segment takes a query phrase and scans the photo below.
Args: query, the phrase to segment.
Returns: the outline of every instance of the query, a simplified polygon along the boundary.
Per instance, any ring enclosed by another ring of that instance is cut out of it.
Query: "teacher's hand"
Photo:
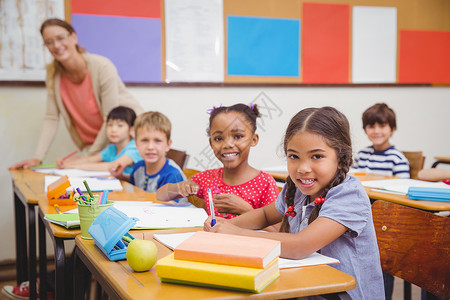
[[[29,168],[29,167],[41,164],[41,160],[34,158],[32,159],[30,159],[24,160],[9,167],[10,170],[22,168]]]

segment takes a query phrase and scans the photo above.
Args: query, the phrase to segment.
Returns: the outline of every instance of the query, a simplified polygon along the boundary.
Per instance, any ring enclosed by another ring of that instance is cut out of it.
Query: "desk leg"
[[[91,279],[90,273],[88,269],[84,264],[80,258],[79,255],[80,250],[76,247],[75,246],[74,253],[75,251],[74,262],[74,299],[76,300],[81,299],[85,299],[85,295],[87,290],[87,287],[90,282],[90,277]]]
[[[13,196],[14,198],[15,222],[16,255],[16,276],[18,285],[22,282],[28,280],[28,268],[27,270],[28,262],[27,245],[26,222],[26,215],[25,206],[15,192]],[[14,185],[13,188],[14,191]]]
[[[28,235],[29,251],[28,255],[29,259],[29,279],[30,299],[37,299],[36,292],[36,269],[37,265],[36,260],[36,219],[35,204],[27,204],[28,210]]]
[[[65,290],[68,290],[70,293],[70,288],[65,289],[65,270],[64,272],[65,264],[65,249],[64,240],[56,237],[54,238],[55,264],[55,297],[57,300],[64,299],[69,299],[66,297],[72,297],[72,295],[65,295]]]
[[[39,287],[40,293],[40,300],[47,300],[47,262],[46,239],[46,233],[43,217],[39,212],[38,224],[39,234],[39,273],[40,283]]]
[[[107,294],[111,300],[120,300],[121,298],[114,289],[107,281],[102,275],[95,267],[81,250],[77,246],[76,249],[75,262],[74,279],[76,282],[74,283],[75,289],[75,293],[79,296],[74,299],[85,299],[80,297],[85,293],[87,284],[91,282],[86,283],[85,280],[90,280],[90,276],[85,275],[90,273],[95,278],[102,288]],[[85,272],[82,268],[87,269],[89,273],[83,274],[77,274],[79,269],[80,271]],[[84,276],[84,277],[80,279],[80,276]],[[80,285],[84,284],[84,286]]]

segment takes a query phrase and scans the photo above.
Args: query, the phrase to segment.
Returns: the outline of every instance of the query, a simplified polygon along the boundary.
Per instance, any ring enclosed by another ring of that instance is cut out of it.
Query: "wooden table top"
[[[82,239],[80,234],[75,239],[76,244],[87,257],[91,263],[114,289],[122,299],[199,299],[203,298],[238,299],[251,297],[253,299],[274,299],[300,297],[311,295],[340,292],[356,288],[356,281],[353,277],[327,265],[312,266],[280,270],[280,277],[259,294],[246,293],[227,290],[166,283],[161,283],[154,266],[149,272],[134,272],[129,266],[126,260],[114,262],[109,261],[92,240]],[[175,229],[144,231],[131,231],[130,233],[137,238],[142,239],[153,240],[157,246],[159,259],[170,254],[171,250],[152,238],[154,233],[172,233],[193,231],[202,229],[185,228],[187,229]]]
[[[45,198],[46,200],[46,196],[44,192],[44,182],[45,174],[38,173],[28,169],[21,169],[17,170],[10,170],[11,177],[15,187],[15,192],[19,194],[19,196],[27,200],[27,203],[32,204],[38,204],[39,200]]]
[[[408,198],[408,195],[401,195],[390,193],[377,191],[370,187],[364,187],[370,199],[382,200],[407,206],[424,210],[431,211],[446,211],[450,210],[450,202],[431,201],[421,200],[413,200]],[[367,174],[363,175],[354,176],[362,181],[373,180],[393,179],[398,177],[389,176],[385,176],[376,174]]]
[[[438,156],[434,157],[436,160],[441,161],[450,162],[450,156]]]

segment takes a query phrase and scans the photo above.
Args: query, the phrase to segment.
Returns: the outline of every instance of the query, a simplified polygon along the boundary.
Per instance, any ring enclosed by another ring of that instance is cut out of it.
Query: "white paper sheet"
[[[303,259],[297,260],[288,259],[284,258],[279,258],[279,268],[282,269],[298,267],[314,265],[326,264],[339,263],[339,260],[325,256],[318,253],[314,253],[309,256]],[[185,240],[194,234],[194,232],[190,232],[186,233],[164,234],[154,234],[153,237],[160,242],[165,245],[172,250],[173,250],[180,244]]]
[[[386,180],[361,181],[362,185],[366,187],[370,187],[378,190],[381,192],[400,194],[404,195],[408,194],[409,187],[420,187],[439,188],[443,188],[450,189],[450,185],[448,185],[442,182],[432,182],[410,179],[390,179]]]
[[[124,190],[119,180],[115,178],[87,177],[69,177],[69,181],[71,185],[67,190],[70,191],[78,187],[83,192],[87,191],[83,182],[85,180],[86,180],[91,191],[101,191],[105,190],[112,191],[119,191]],[[47,192],[47,187],[52,183],[61,178],[60,176],[45,176],[44,192]]]
[[[183,206],[170,206],[161,204],[157,204],[149,202],[129,201],[116,201],[113,206],[124,213],[129,217],[134,217],[140,219],[133,228],[163,229],[172,228],[203,227],[203,223],[208,217],[204,209],[190,206],[189,207]]]
[[[223,82],[224,78],[224,53],[223,20],[223,5],[222,0],[165,0],[165,7],[166,56],[166,82]]]
[[[392,83],[396,82],[396,67],[397,45],[397,8],[393,7],[384,7],[354,6],[352,27],[353,33],[352,41],[353,45],[352,54],[352,79],[353,83]]]

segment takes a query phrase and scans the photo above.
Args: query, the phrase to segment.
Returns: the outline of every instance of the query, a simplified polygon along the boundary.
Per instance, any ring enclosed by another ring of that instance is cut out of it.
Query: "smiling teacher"
[[[112,62],[105,57],[88,53],[78,45],[78,39],[75,31],[71,25],[64,20],[56,19],[49,19],[43,22],[40,31],[45,45],[55,60],[47,66],[46,86],[47,90],[46,112],[40,136],[34,158],[24,160],[9,167],[13,169],[22,167],[27,168],[31,166],[40,164],[45,156],[56,134],[60,117],[62,117],[74,143],[86,155],[95,154],[105,148],[108,142],[105,132],[105,118],[112,109],[120,105],[132,108],[138,115],[143,111],[142,107],[126,88]]]

